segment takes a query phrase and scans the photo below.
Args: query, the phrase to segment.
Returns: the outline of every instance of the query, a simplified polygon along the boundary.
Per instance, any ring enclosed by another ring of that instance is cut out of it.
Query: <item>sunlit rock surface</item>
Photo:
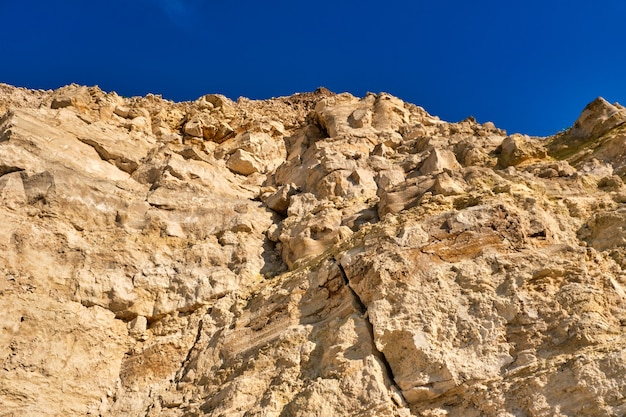
[[[72,85],[53,91],[32,91],[0,84],[0,404],[0,415],[185,416],[618,416],[626,414],[626,274],[626,186],[626,109],[598,98],[586,108],[571,129],[548,139],[511,134],[471,118],[455,123],[444,122],[420,108],[383,93],[360,98],[319,89],[314,92],[261,101],[206,95],[193,102],[176,103],[154,96],[126,98],[91,87]]]

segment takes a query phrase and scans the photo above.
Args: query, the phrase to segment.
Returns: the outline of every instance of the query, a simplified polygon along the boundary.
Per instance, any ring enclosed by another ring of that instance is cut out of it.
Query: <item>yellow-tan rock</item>
[[[53,415],[133,416],[616,416],[626,414],[626,307],[626,204],[624,107],[599,99],[588,105],[572,128],[548,139],[511,134],[471,118],[455,123],[445,122],[417,107],[385,93],[357,97],[320,90],[262,101],[205,95],[192,102],[176,103],[154,96],[126,98],[91,87],[72,85],[53,91],[33,91],[0,84],[0,286],[0,414],[10,416]]]

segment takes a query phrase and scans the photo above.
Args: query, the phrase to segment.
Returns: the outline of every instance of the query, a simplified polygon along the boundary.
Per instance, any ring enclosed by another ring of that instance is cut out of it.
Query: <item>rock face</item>
[[[206,95],[194,102],[174,103],[155,96],[127,98],[74,84],[55,91],[31,91],[0,84],[0,346],[0,415],[195,416],[609,416],[626,414],[626,230],[626,186],[626,114],[623,107],[599,99],[588,105],[572,129],[549,139],[507,134],[490,123],[479,124],[472,118],[456,123],[445,122],[386,93],[358,98],[325,90],[262,101]]]

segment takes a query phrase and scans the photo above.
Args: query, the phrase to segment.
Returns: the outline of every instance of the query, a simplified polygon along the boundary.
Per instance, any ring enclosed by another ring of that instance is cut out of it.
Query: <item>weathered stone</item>
[[[455,178],[447,172],[444,172],[436,176],[435,183],[433,187],[433,193],[437,194],[450,195],[457,195],[464,194],[465,192],[464,180]]]
[[[76,110],[82,113],[86,113],[89,109],[92,102],[92,92],[96,95],[102,92],[96,87],[90,88],[73,84],[62,88],[53,93],[50,105],[50,109],[61,109],[69,107],[72,107]]]
[[[371,125],[372,119],[372,114],[370,110],[366,109],[355,109],[350,115],[348,120],[351,126],[355,128],[361,128],[366,127]]]
[[[588,106],[572,131],[547,139],[506,134],[491,123],[480,125],[472,118],[450,124],[388,94],[368,94],[362,99],[325,90],[262,101],[207,95],[193,102],[174,103],[153,95],[128,99],[93,87],[69,86],[53,92],[30,91],[0,84],[0,324],[0,415],[181,416],[185,415],[344,416],[599,416],[624,415],[626,292],[625,140],[619,121],[624,108],[598,100]]]
[[[114,113],[119,116],[123,118],[127,118],[129,116],[130,110],[128,107],[124,106],[116,106],[114,110]]]
[[[382,93],[375,97],[374,110],[372,123],[374,127],[380,130],[390,129],[390,130],[395,131],[399,130],[400,126],[407,124],[409,120],[409,111],[405,109],[404,102],[401,100],[388,94]],[[423,115],[427,115],[425,111]],[[416,109],[420,114],[419,109]]]
[[[139,337],[144,335],[147,329],[147,319],[143,316],[138,316],[129,323],[129,332],[132,336]]]
[[[193,119],[191,120],[185,124],[184,129],[184,133],[188,135],[201,138],[202,136],[203,138],[203,128],[201,120]]]
[[[538,159],[546,157],[547,152],[540,143],[530,141],[529,138],[521,135],[507,136],[502,142],[500,154],[498,160],[499,165],[506,167],[520,164],[520,163],[537,158]]]
[[[229,169],[235,173],[247,176],[252,174],[256,172],[260,172],[262,169],[260,161],[256,157],[250,153],[241,149],[237,149],[229,158],[226,165]]]
[[[52,100],[51,107],[53,109],[58,109],[68,107],[72,105],[72,101],[70,97],[64,96],[63,97],[59,97]]]
[[[452,170],[458,170],[460,167],[454,155],[451,151],[438,149],[434,149],[429,154],[420,167],[420,172],[425,175],[441,171],[445,169]]]
[[[212,140],[218,143],[222,143],[223,142],[232,136],[235,132],[231,126],[227,122],[220,121],[217,127],[213,129],[209,129],[205,128],[203,130],[203,134],[204,138],[208,140]]]
[[[575,138],[586,138],[584,139],[596,138],[606,133],[610,130],[626,122],[626,109],[617,103],[612,105],[600,97],[587,105],[568,133]]]
[[[297,192],[297,187],[291,184],[281,186],[278,190],[264,198],[265,204],[271,209],[285,216],[290,203],[290,197]]]
[[[396,186],[389,189],[379,189],[380,201],[378,205],[378,209],[379,217],[383,217],[389,213],[397,213],[408,208],[415,206],[420,198],[427,192],[431,190],[435,183],[434,179],[427,177],[409,183],[407,182],[401,183]]]
[[[382,170],[377,174],[376,181],[379,189],[383,190],[387,190],[399,184],[403,183],[405,179],[405,175],[403,170],[396,167],[396,169],[392,169]]]

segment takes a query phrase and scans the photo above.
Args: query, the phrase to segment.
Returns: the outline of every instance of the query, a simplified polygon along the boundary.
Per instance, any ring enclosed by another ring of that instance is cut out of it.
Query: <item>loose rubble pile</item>
[[[471,118],[455,123],[444,122],[418,107],[383,93],[358,98],[325,90],[262,101],[206,95],[193,102],[176,103],[154,96],[124,98],[96,87],[68,86],[55,91],[33,91],[0,84],[0,369],[0,415],[187,416],[614,416],[626,414],[626,204],[626,108],[598,98],[585,109],[572,128],[548,139],[507,133],[488,122],[482,124]]]

